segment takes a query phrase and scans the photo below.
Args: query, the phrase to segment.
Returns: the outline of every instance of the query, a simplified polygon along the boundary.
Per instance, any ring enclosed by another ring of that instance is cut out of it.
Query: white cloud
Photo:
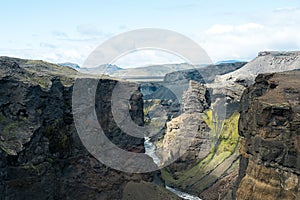
[[[255,23],[246,23],[248,24],[236,25],[238,26],[230,25],[222,25],[220,24],[214,25],[207,30],[206,33],[207,34],[223,34],[237,32],[241,33],[249,31],[258,30],[263,29],[264,27],[263,25]]]
[[[213,26],[206,31],[207,34],[222,34],[232,32],[234,28],[234,26],[228,25],[215,25]]]
[[[240,32],[244,32],[254,30],[260,30],[264,28],[264,26],[260,24],[254,23],[248,23],[246,24],[240,25],[234,28],[236,29],[236,30]]]
[[[54,63],[68,62],[72,62],[76,63],[80,65],[82,64],[89,54],[89,53],[93,51],[95,47],[94,45],[84,44],[73,43],[71,44],[64,44],[56,45],[56,47],[51,49],[43,47],[45,46],[41,44],[40,48],[8,49],[0,49],[0,54],[6,56],[22,58],[27,59],[35,59],[42,60]]]
[[[123,56],[117,60],[113,63],[121,67],[122,68],[127,68],[140,67],[144,66],[162,64],[177,63],[181,63],[185,62],[185,61],[177,56],[163,51],[157,50],[139,50],[141,51],[136,51],[129,54]]]
[[[54,31],[53,30],[52,35],[56,37],[67,38],[68,36],[69,35],[64,32],[60,31]]]
[[[287,7],[277,9],[263,13],[256,13],[244,15],[239,12],[230,14],[239,19],[230,23],[221,23],[213,24],[204,30],[198,33],[190,31],[190,34],[196,35],[193,39],[199,43],[207,52],[211,58],[215,61],[230,59],[248,60],[254,58],[259,51],[270,50],[300,50],[300,8],[296,7]],[[75,32],[56,31],[50,32],[50,37],[46,38],[33,34],[34,41],[26,41],[26,45],[17,44],[20,49],[9,49],[16,44],[8,42],[6,46],[2,45],[1,55],[4,55],[35,59],[41,59],[55,63],[60,62],[73,62],[81,65],[90,53],[99,45],[104,41],[119,32],[129,29],[127,26],[121,26],[113,33],[105,33],[97,26],[89,24],[82,24],[77,26]],[[134,53],[121,58],[115,63],[123,67],[140,66],[152,64],[156,64],[182,62],[180,59],[166,53],[159,52],[143,51],[144,52]],[[181,30],[187,34],[190,30]],[[183,27],[178,27],[178,32]],[[38,41],[43,39],[45,41]]]
[[[288,12],[300,10],[299,9],[298,7],[280,7],[282,8],[277,8],[273,11],[276,12]]]
[[[85,35],[101,35],[102,33],[103,32],[99,30],[96,26],[89,24],[82,24],[77,26],[77,30],[80,34]]]
[[[267,22],[262,22],[265,24],[255,23],[249,23],[234,25],[227,24],[225,25],[221,24],[212,26],[203,33],[199,34],[196,39],[208,53],[212,60],[216,61],[230,59],[249,60],[254,58],[258,52],[268,50],[278,50],[276,51],[285,50],[300,50],[300,26],[295,26],[296,20],[292,20],[287,23],[286,18],[287,12],[282,17],[276,16],[276,18],[269,17],[268,19],[274,19]],[[294,15],[296,11],[290,14]],[[298,13],[298,17],[300,18],[300,13]]]

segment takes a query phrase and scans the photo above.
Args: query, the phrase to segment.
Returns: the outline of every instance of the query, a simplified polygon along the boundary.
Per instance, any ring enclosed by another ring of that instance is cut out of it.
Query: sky
[[[232,0],[212,0],[208,1],[196,0],[153,0],[149,1],[135,0],[87,0],[83,1],[59,0],[44,1],[36,0],[9,0],[1,2],[0,22],[1,26],[0,49],[0,55],[49,61],[54,63],[71,62],[82,65],[92,51],[98,46],[112,37],[124,32],[142,28],[158,28],[171,30],[183,34],[198,43],[208,54],[214,62],[225,60],[252,60],[260,51],[271,50],[300,50],[300,0],[265,0],[261,1],[255,0],[250,1]],[[124,68],[154,64],[183,62],[180,58],[163,52],[148,50],[128,54],[114,63]]]

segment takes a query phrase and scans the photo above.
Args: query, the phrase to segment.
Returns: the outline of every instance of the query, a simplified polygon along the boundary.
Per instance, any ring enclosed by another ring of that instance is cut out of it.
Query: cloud
[[[230,25],[215,25],[211,27],[205,32],[208,34],[221,34],[228,33],[233,31],[234,27]]]
[[[276,12],[291,12],[300,10],[300,8],[298,7],[280,7],[282,8],[277,8],[273,11]]]
[[[44,48],[48,48],[52,49],[56,48],[56,45],[55,45],[48,43],[41,42],[40,45],[40,47]]]
[[[77,26],[77,30],[80,34],[85,35],[102,35],[103,33],[102,31],[98,30],[99,29],[95,26],[90,24],[82,24]]]
[[[72,62],[81,65],[90,53],[94,50],[95,46],[94,45],[86,44],[65,43],[55,47],[56,48],[50,49],[43,46],[43,45],[38,48],[28,48],[12,49],[8,49],[6,48],[0,49],[0,54],[6,56],[22,58],[27,59],[35,59],[47,61],[53,63]]]
[[[230,59],[250,60],[254,58],[259,51],[270,50],[300,50],[300,7],[283,7],[278,9],[259,11],[245,14],[241,11],[225,12],[217,10],[212,16],[213,20],[207,20],[207,23],[211,21],[215,23],[204,27],[200,24],[202,19],[199,18],[199,24],[193,24],[191,29],[184,29],[187,27],[179,25],[176,31],[180,32],[193,34],[191,38],[198,42],[208,53],[211,58],[215,61]],[[57,28],[48,35],[44,36],[33,34],[31,40],[23,40],[26,43],[22,46],[20,40],[6,41],[6,46],[2,45],[2,51],[0,48],[0,53],[4,55],[35,59],[41,59],[52,62],[72,62],[82,64],[89,54],[100,44],[107,39],[119,33],[132,28],[125,25],[127,24],[117,26],[114,33],[106,33],[107,29],[101,29],[95,25],[91,24],[79,24],[73,31],[67,33]],[[117,63],[123,67],[127,67],[171,62],[183,62],[165,54],[149,52],[140,52],[120,58]],[[163,9],[181,9],[183,5],[174,5],[174,7],[160,8]],[[186,4],[187,7],[199,8],[199,6]],[[215,20],[220,18],[224,19],[222,23]],[[10,49],[18,44],[19,49]],[[196,27],[202,31],[195,31]]]
[[[208,53],[211,58],[215,61],[230,59],[251,60],[256,56],[258,52],[268,50],[287,51],[300,49],[300,27],[295,25],[300,23],[300,11],[293,9],[292,11],[286,10],[282,10],[280,14],[276,14],[265,16],[260,16],[261,18],[252,22],[237,25],[229,24],[217,24],[210,27],[205,31],[198,34],[195,38]]]
[[[57,37],[61,37],[66,38],[68,37],[68,34],[64,33],[66,32],[58,31],[53,31],[52,34],[53,35]]]
[[[168,11],[172,10],[177,11],[177,10],[182,11],[184,9],[195,9],[199,8],[199,5],[197,1],[192,2],[188,3],[186,3],[182,1],[181,2],[176,4],[174,1],[174,4],[169,4],[168,6],[164,6],[160,5],[161,6],[156,6],[155,9],[160,10],[168,10]]]
[[[129,28],[125,25],[121,25],[120,27],[119,25],[119,30],[121,30],[123,31]]]
[[[117,60],[113,63],[122,68],[129,68],[146,66],[153,65],[161,64],[176,63],[180,63],[187,62],[175,55],[159,50],[140,50],[128,54],[123,56]]]
[[[221,34],[237,32],[241,33],[250,31],[263,29],[264,27],[263,25],[255,23],[246,23],[248,24],[236,25],[238,26],[230,25],[214,25],[207,30],[206,33],[209,34]]]

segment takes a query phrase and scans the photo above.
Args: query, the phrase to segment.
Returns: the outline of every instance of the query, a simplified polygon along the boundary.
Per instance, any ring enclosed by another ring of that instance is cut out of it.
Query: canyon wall
[[[242,200],[243,199],[271,199],[269,200],[278,199],[300,199],[300,103],[300,71],[291,71],[274,74],[264,74],[257,77],[254,85],[246,89],[241,99],[242,110],[239,125],[239,133],[242,137],[241,148],[241,156],[240,169],[238,181],[238,189],[236,195],[236,199]]]
[[[203,85],[210,93],[210,98],[211,106],[201,111],[196,110],[197,106],[196,101],[190,102],[191,107],[195,108],[194,114],[200,116],[194,117],[192,121],[198,120],[204,122],[199,129],[199,137],[206,135],[206,142],[199,141],[193,144],[201,148],[193,148],[189,155],[194,155],[194,158],[182,156],[177,162],[162,170],[163,177],[167,184],[172,186],[199,196],[204,199],[236,199],[237,186],[241,183],[242,176],[246,174],[246,169],[249,163],[249,174],[252,168],[253,162],[246,159],[245,153],[242,153],[242,158],[239,152],[240,146],[244,149],[245,141],[252,143],[254,147],[257,143],[266,145],[265,139],[262,141],[255,137],[248,141],[249,137],[241,141],[240,137],[238,133],[238,124],[241,106],[245,109],[244,105],[248,103],[245,99],[241,100],[243,92],[248,87],[252,85],[256,76],[261,73],[270,72],[279,72],[293,70],[299,68],[300,58],[300,52],[261,52],[255,59],[246,64],[228,65],[229,69],[222,74],[213,74],[213,77],[208,76],[207,83]],[[187,70],[182,72],[174,72],[166,76],[165,81],[174,84],[181,84],[188,80],[194,80],[200,83],[204,83],[205,78],[202,77],[198,70]],[[166,130],[166,134],[163,140],[163,144],[168,144],[168,140],[175,138],[189,128],[184,126],[183,120],[178,120],[185,116],[184,112],[167,123]],[[275,148],[278,142],[274,142],[271,146],[263,146],[265,153],[270,152],[266,156],[271,158],[273,154],[277,154],[282,147]],[[292,146],[289,144],[285,147],[285,151],[291,151],[289,157],[294,156],[289,162],[300,162],[295,158],[295,148],[299,146],[296,138]],[[205,157],[197,157],[200,152],[206,152],[208,146],[200,146],[205,143],[210,144],[210,151]],[[290,97],[295,104],[299,96],[295,95]],[[238,189],[239,199],[243,199],[240,195],[244,194],[244,190]],[[252,186],[246,181],[242,182],[242,186]],[[294,183],[298,180],[293,178],[287,178]],[[265,113],[260,120],[271,115]],[[253,111],[260,112],[262,108],[257,108]],[[252,193],[249,189],[245,194],[251,194]],[[253,124],[244,124],[244,128]],[[277,87],[273,83],[270,88]],[[259,151],[256,148],[253,152]],[[185,123],[187,127],[190,124]],[[204,75],[205,71],[201,71]],[[293,93],[293,88],[290,93]],[[221,109],[223,107],[225,111]]]
[[[82,144],[74,125],[72,111],[72,92],[75,77],[79,75],[75,70],[40,61],[25,60],[1,57],[0,62],[0,193],[0,199],[16,200],[21,199],[120,199],[128,199],[128,196],[136,194],[136,190],[145,191],[145,195],[150,197],[159,187],[160,191],[159,196],[164,199],[178,199],[167,191],[163,187],[151,185],[155,173],[143,174],[129,174],[112,169],[102,164],[89,153]],[[144,153],[144,139],[136,138],[126,134],[116,126],[111,113],[111,93],[118,81],[102,76],[99,80],[96,98],[96,110],[99,123],[107,136],[114,143],[125,150],[140,153]],[[143,103],[141,94],[137,90],[131,99],[130,111],[132,119],[139,125],[143,125]],[[141,185],[141,187],[131,187],[132,184]]]

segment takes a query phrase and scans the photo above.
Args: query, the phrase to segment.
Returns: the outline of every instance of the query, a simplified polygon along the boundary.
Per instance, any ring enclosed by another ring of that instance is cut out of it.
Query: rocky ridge
[[[107,136],[117,145],[125,150],[144,153],[144,139],[135,138],[124,133],[117,127],[112,117],[110,97],[112,90],[119,81],[102,76],[100,77],[85,76],[68,67],[64,67],[41,61],[26,60],[14,58],[0,57],[0,64],[0,183],[0,199],[91,199],[121,199],[135,193],[135,189],[125,186],[133,182],[137,184],[147,182],[146,186],[141,187],[153,192],[156,187],[151,185],[155,173],[141,174],[130,174],[108,168],[93,157],[82,144],[74,125],[72,111],[72,93],[75,77],[88,78],[99,78],[96,100],[99,104],[96,109],[99,122]],[[131,107],[132,119],[139,125],[143,125],[143,102],[140,94],[138,90],[131,99]],[[166,199],[179,199],[162,188],[162,197]],[[123,193],[124,188],[128,189]]]
[[[293,70],[299,68],[300,58],[300,51],[288,52],[284,52],[270,51],[268,52],[260,52],[256,58],[251,61],[241,68],[235,71],[221,76],[217,76],[213,84],[210,85],[210,87],[214,88],[215,92],[226,94],[230,98],[229,101],[239,101],[241,97],[244,90],[249,86],[253,84],[257,75],[263,73],[268,73],[281,72]]]
[[[165,132],[162,139],[155,143],[159,150],[165,153],[160,156],[163,162],[166,163],[175,156],[179,155],[188,142],[190,142],[188,149],[178,160],[162,170],[162,176],[168,185],[190,193],[199,196],[204,199],[215,199],[220,197],[224,198],[228,190],[234,184],[228,184],[234,182],[237,176],[238,164],[238,151],[239,139],[237,125],[239,114],[235,112],[227,118],[220,120],[217,113],[213,112],[211,102],[211,97],[208,89],[204,84],[194,81],[190,81],[188,88],[184,93],[182,97],[181,110],[180,114],[176,117],[172,118],[167,122]]]
[[[239,133],[242,138],[241,155],[242,155],[238,182],[237,199],[300,199],[300,142],[300,90],[299,85],[300,71],[293,71],[274,74],[264,74],[257,77],[254,85],[245,90],[241,102],[242,107],[241,116],[239,123]]]
[[[234,71],[224,75],[216,76],[214,80],[205,85],[211,95],[211,106],[201,114],[202,121],[205,121],[204,126],[209,127],[203,129],[202,136],[206,131],[209,137],[207,139],[211,144],[212,147],[207,155],[195,162],[190,162],[190,158],[184,156],[176,162],[166,169],[162,170],[162,174],[165,181],[170,185],[181,190],[195,194],[205,199],[231,199],[235,198],[236,185],[235,181],[241,178],[237,179],[239,168],[239,156],[240,138],[238,134],[238,126],[239,114],[241,103],[240,101],[243,91],[252,84],[257,74],[270,71],[273,72],[287,71],[299,68],[299,52],[261,52],[257,58],[240,68],[238,68]],[[169,121],[166,127],[166,134],[163,140],[163,144],[166,144],[178,135],[180,136],[183,130],[180,124],[184,123],[183,120],[177,120],[185,116],[184,112]],[[189,76],[190,71],[184,72],[172,73],[167,79],[174,84],[186,82],[188,78],[195,79],[201,83],[202,78],[193,74]],[[195,108],[198,106],[193,102],[191,108]],[[225,108],[226,114],[222,116],[224,110],[218,108]],[[241,166],[244,166],[244,159],[241,159]],[[200,149],[195,149],[194,155]],[[197,144],[201,147],[202,141]],[[158,146],[163,146],[159,141]]]

